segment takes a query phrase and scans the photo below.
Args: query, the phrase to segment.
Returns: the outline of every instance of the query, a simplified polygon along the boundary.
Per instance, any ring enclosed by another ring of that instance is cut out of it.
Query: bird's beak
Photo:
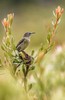
[[[35,32],[30,33],[33,34],[35,34]]]

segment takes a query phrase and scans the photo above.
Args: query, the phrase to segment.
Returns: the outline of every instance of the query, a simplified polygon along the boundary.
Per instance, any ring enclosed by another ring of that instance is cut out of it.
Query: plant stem
[[[27,87],[26,89],[27,85],[27,79],[24,75],[24,85],[25,91],[27,91]]]
[[[24,74],[24,86],[26,92],[27,90],[27,77],[29,66],[26,66],[26,70]]]

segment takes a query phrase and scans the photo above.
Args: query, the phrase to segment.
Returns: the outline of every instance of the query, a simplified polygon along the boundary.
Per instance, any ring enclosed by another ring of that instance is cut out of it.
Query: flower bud
[[[7,16],[10,23],[11,26],[13,21],[14,16],[14,12],[13,14],[8,14]]]
[[[58,19],[62,16],[62,14],[64,11],[64,9],[59,6],[58,6],[55,12]]]
[[[5,20],[7,19],[5,17],[2,22],[2,23],[5,28],[9,26],[9,21]]]

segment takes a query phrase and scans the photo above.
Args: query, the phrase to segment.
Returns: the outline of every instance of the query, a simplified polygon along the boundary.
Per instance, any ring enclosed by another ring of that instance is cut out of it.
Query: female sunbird
[[[16,49],[20,52],[26,49],[30,42],[30,36],[36,32],[26,32],[23,36],[23,37],[18,43],[16,47]]]

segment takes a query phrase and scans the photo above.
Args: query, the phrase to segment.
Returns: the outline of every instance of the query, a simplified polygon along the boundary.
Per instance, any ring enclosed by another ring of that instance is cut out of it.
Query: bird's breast
[[[25,47],[26,49],[29,44],[30,40],[31,39],[27,39],[27,37],[24,41],[23,45],[21,45],[21,47],[24,51]]]
[[[26,49],[29,44],[30,40],[31,39],[25,37],[24,39],[23,37],[23,40],[19,42],[18,46],[17,44],[17,49],[19,52]]]

